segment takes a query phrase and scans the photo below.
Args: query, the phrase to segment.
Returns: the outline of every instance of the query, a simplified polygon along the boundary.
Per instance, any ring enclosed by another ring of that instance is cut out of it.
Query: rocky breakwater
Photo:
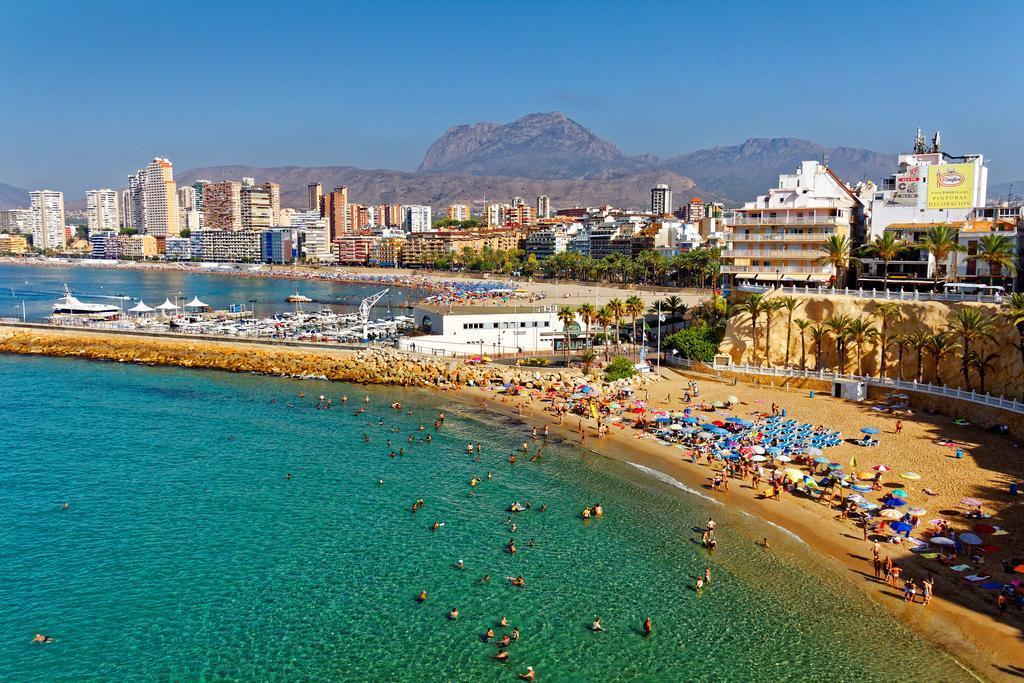
[[[202,341],[185,338],[143,336],[127,333],[82,330],[0,327],[0,353],[84,358],[88,359],[291,376],[316,377],[356,383],[449,388],[511,383],[540,388],[569,388],[581,377],[577,372],[537,371],[491,364],[470,365],[458,360],[437,358],[387,349],[370,349],[353,351],[325,348],[290,347],[272,344],[248,343],[236,340]]]

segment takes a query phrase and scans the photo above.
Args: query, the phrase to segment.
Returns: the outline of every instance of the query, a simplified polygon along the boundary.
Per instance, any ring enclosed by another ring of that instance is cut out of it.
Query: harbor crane
[[[362,324],[363,331],[362,338],[364,343],[368,341],[368,325],[371,308],[379,302],[389,290],[389,287],[379,292],[363,299],[359,306],[359,317]]]

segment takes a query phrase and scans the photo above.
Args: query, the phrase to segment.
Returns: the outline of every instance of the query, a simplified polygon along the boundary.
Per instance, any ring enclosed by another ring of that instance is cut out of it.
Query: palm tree
[[[827,238],[819,249],[823,254],[821,261],[832,265],[836,272],[836,283],[844,285],[846,272],[850,264],[858,263],[859,261],[852,257],[852,244],[850,238],[844,235],[832,235]]]
[[[887,352],[889,345],[888,327],[890,323],[899,322],[902,318],[902,313],[898,305],[891,302],[876,304],[872,313],[881,323],[881,330],[880,334],[881,342],[881,354],[879,368],[879,378],[884,378],[886,371]]]
[[[910,347],[914,349],[917,355],[916,372],[914,376],[914,381],[923,382],[923,360],[924,354],[933,340],[933,336],[926,329],[916,329],[907,336],[907,341]]]
[[[813,324],[810,320],[800,318],[793,321],[792,323],[796,325],[800,332],[801,359],[800,366],[802,371],[806,369],[806,337]]]
[[[584,374],[588,375],[593,363],[597,358],[597,354],[593,350],[588,348],[579,354],[579,358],[583,365]]]
[[[955,351],[959,346],[952,334],[947,331],[943,331],[931,335],[927,344],[928,351],[932,354],[934,363],[933,374],[933,384],[938,385],[940,384],[939,370],[945,357]]]
[[[621,319],[625,313],[625,305],[623,301],[617,298],[613,298],[608,302],[607,307],[609,311],[612,315],[614,320],[616,333],[615,336],[615,341],[616,349],[618,350],[620,340],[619,333]]]
[[[889,262],[908,248],[908,245],[902,240],[897,237],[896,233],[887,231],[883,231],[881,235],[877,236],[869,243],[863,247],[863,254],[877,256],[883,263],[883,289],[887,289],[888,271]]]
[[[766,310],[766,305],[767,301],[763,293],[752,293],[735,306],[736,314],[745,313],[749,314],[751,321],[751,330],[753,361],[754,366],[758,365],[758,360],[757,327],[758,319]]]
[[[557,315],[558,320],[562,323],[565,337],[566,355],[566,360],[567,366],[569,361],[571,341],[570,335],[571,327],[576,321],[577,317],[576,313],[570,306],[563,306],[558,309]]]
[[[644,311],[644,305],[642,300],[637,295],[630,295],[625,302],[625,312],[632,317],[632,337],[634,352],[634,360],[638,351],[637,339],[636,332],[636,324],[638,317],[642,315]]]
[[[1000,313],[1001,317],[1016,328],[1018,335],[1018,341],[1015,345],[1021,355],[1022,369],[1024,371],[1024,293],[1013,293],[1003,301]]]
[[[893,342],[897,349],[898,375],[898,379],[902,381],[903,379],[903,367],[904,353],[911,346],[908,335],[898,335],[894,338]]]
[[[595,313],[594,321],[603,327],[603,341],[605,360],[607,363],[609,355],[609,336],[608,329],[614,319],[611,313],[606,306],[602,306]]]
[[[972,343],[991,338],[994,327],[993,319],[981,309],[976,307],[963,307],[956,314],[951,322],[951,330],[960,337],[960,344],[962,351],[962,372],[966,391],[972,390],[971,386],[968,360],[970,356]]]
[[[979,240],[977,253],[966,258],[970,260],[980,260],[987,263],[989,271],[989,285],[993,284],[997,272],[1002,277],[1002,270],[1006,269],[1011,275],[1016,272],[1015,254],[1016,250],[1014,240],[1006,235],[986,235]]]
[[[589,303],[585,303],[578,306],[577,309],[579,316],[584,325],[585,338],[586,342],[585,344],[587,348],[591,348],[590,339],[590,326],[593,324],[596,311],[595,305]]]
[[[863,369],[863,347],[864,343],[873,341],[879,337],[878,331],[869,320],[863,317],[859,317],[851,321],[847,327],[847,333],[851,341],[856,345],[857,353],[857,374],[862,377],[864,376]]]
[[[979,376],[980,388],[981,393],[985,393],[985,382],[986,372],[994,367],[994,362],[999,358],[998,354],[994,353],[983,354],[975,350],[970,352],[967,362],[970,367],[976,370]]]
[[[846,358],[846,349],[847,331],[852,318],[845,314],[831,316],[824,324],[829,331],[835,338],[835,345],[837,357],[837,364],[840,374],[844,374]]]
[[[803,301],[794,297],[786,296],[777,300],[781,302],[781,307],[787,311],[787,331],[786,340],[785,367],[789,367],[791,343],[791,334],[793,323],[793,315],[796,309],[803,305]]]
[[[765,359],[768,367],[772,367],[772,363],[770,355],[770,349],[771,329],[775,314],[783,308],[782,300],[778,298],[766,299],[765,304],[766,323],[765,330]]]
[[[825,357],[822,350],[824,340],[827,338],[829,330],[824,324],[817,322],[811,328],[811,338],[815,346],[815,370],[820,371],[823,367],[823,362]]]
[[[964,250],[963,246],[958,243],[958,232],[944,225],[936,225],[931,227],[926,231],[924,240],[919,244],[935,258],[934,289],[938,290],[938,283],[943,261],[947,260],[951,253]]]

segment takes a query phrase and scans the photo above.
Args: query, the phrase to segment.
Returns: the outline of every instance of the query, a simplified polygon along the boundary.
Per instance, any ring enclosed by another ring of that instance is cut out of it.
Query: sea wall
[[[1016,329],[999,317],[1000,307],[994,304],[911,301],[889,301],[899,308],[901,319],[889,325],[887,333],[891,339],[920,329],[932,334],[949,329],[949,321],[963,307],[978,307],[995,319],[993,339],[971,347],[986,354],[994,353],[993,368],[986,373],[986,392],[997,396],[1020,397],[1024,388],[1021,355],[1016,346],[1020,341]],[[801,318],[821,323],[836,314],[868,318],[880,332],[881,326],[873,311],[884,301],[837,295],[801,295],[795,296],[803,303],[794,314],[794,320]],[[719,352],[730,355],[734,363],[751,363],[753,359],[750,317],[744,313],[729,319]],[[944,357],[937,371],[931,354],[926,352],[921,362],[923,381],[933,384],[937,373],[939,384],[955,388],[964,388],[960,349]],[[917,372],[918,356],[913,348],[904,349],[901,366],[897,347],[890,346],[886,362],[886,376],[913,380]],[[820,357],[823,367],[834,370],[838,367],[834,335],[828,334],[819,350],[808,332],[805,339],[807,368],[814,369]],[[774,314],[770,340],[770,365],[784,367],[786,359],[787,313],[782,311]],[[881,355],[880,340],[864,344],[862,361],[863,373],[878,376]],[[789,331],[790,342],[789,361],[791,366],[799,367],[801,360],[801,332],[795,323]],[[758,362],[765,366],[766,325],[763,314],[758,322]],[[854,343],[847,343],[846,373],[858,373],[858,351]],[[971,371],[971,388],[979,390],[978,372]],[[770,292],[771,299],[782,295]]]
[[[222,341],[194,340],[188,338],[148,337],[104,331],[26,328],[0,325],[0,353],[73,357],[100,360],[293,376],[313,376],[354,383],[450,388],[511,382],[533,387],[568,386],[582,377],[579,373],[570,371],[538,371],[493,364],[468,365],[462,362],[380,348],[357,350],[288,348],[272,344],[257,344],[228,339]]]

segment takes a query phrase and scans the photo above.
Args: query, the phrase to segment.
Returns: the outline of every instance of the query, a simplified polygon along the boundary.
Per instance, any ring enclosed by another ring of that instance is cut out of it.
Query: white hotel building
[[[564,348],[564,327],[558,319],[556,306],[533,307],[529,306],[457,306],[450,309],[446,306],[421,305],[414,310],[415,328],[427,334],[414,337],[403,337],[399,343],[400,348],[430,354],[468,356],[519,353],[547,353]],[[574,339],[583,334],[582,325],[578,322],[571,327],[570,336]]]
[[[117,191],[109,189],[99,189],[86,191],[88,230],[90,235],[96,233],[107,231],[118,231],[120,223],[119,195]]]
[[[66,247],[65,216],[63,193],[58,191],[45,190],[30,191],[30,209],[32,213],[32,227],[33,247],[38,250],[53,249],[62,249]]]

